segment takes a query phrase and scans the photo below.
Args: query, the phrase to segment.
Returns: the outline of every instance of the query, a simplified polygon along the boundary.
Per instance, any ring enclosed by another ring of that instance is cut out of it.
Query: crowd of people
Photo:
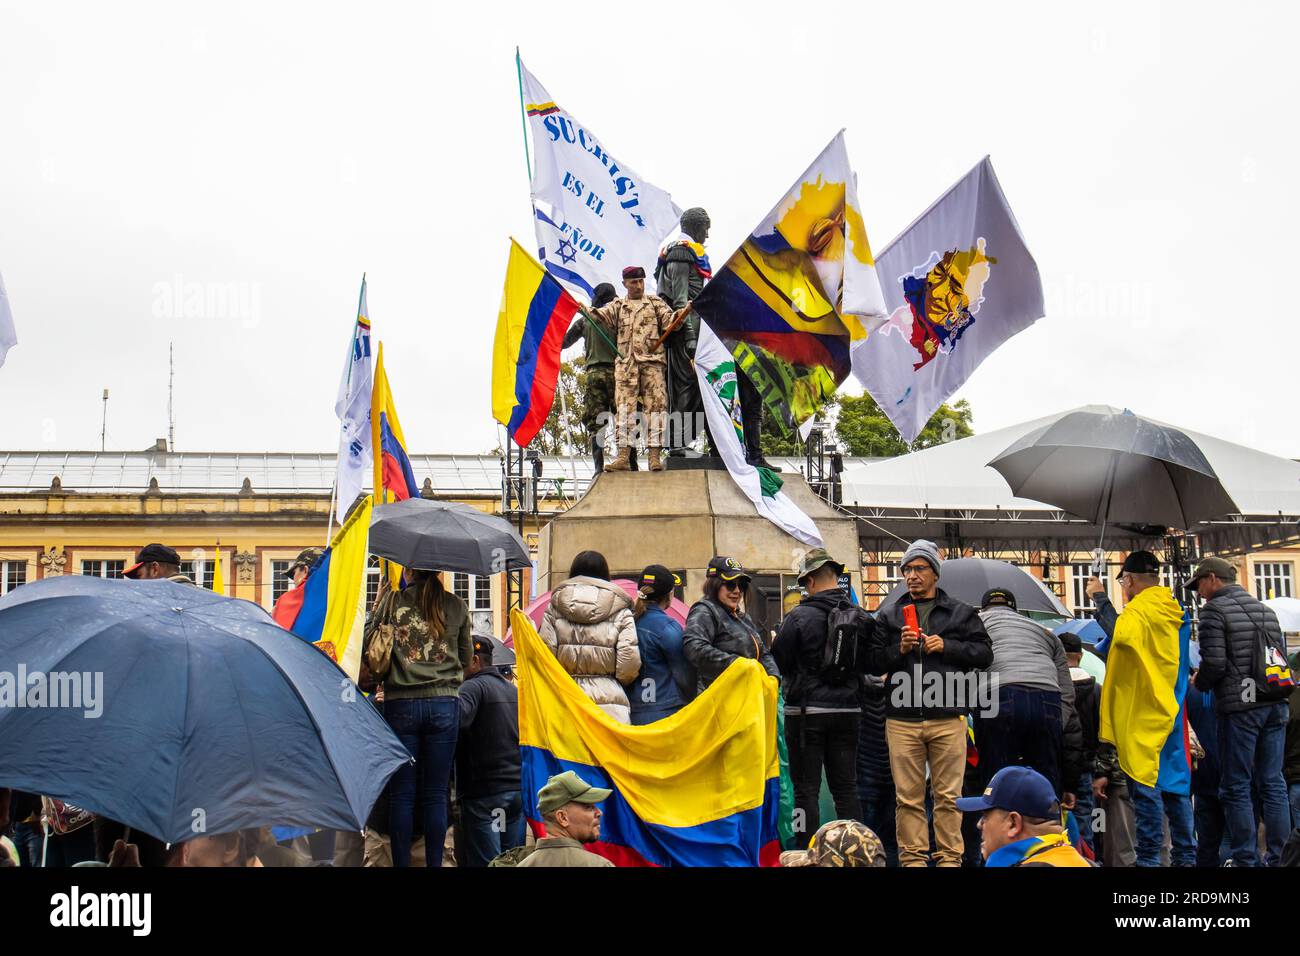
[[[1260,657],[1276,664],[1283,637],[1273,612],[1236,583],[1233,565],[1215,557],[1200,562],[1185,588],[1199,597],[1198,666],[1189,672],[1179,661],[1183,606],[1160,580],[1160,561],[1145,550],[1127,555],[1117,578],[1126,603],[1117,610],[1097,579],[1088,588],[1108,641],[1088,650],[1074,634],[1055,635],[1019,611],[1013,591],[993,587],[976,608],[944,592],[942,551],[929,541],[910,544],[900,565],[906,592],[873,614],[859,607],[840,583],[846,566],[820,547],[804,554],[797,575],[803,596],[776,630],[764,635],[744,609],[752,574],[730,556],[713,557],[683,626],[670,611],[682,580],[661,563],[644,568],[632,597],[613,581],[605,556],[588,550],[574,557],[568,578],[554,589],[537,633],[584,694],[616,722],[644,725],[670,717],[703,692],[737,659],[753,659],[779,681],[791,802],[783,866],[1256,866],[1300,863],[1300,690],[1260,686]],[[473,634],[469,610],[434,571],[410,570],[401,589],[383,590],[367,618],[359,684],[415,759],[394,773],[361,834],[319,833],[277,840],[269,828],[199,837],[174,847],[52,797],[0,790],[0,863],[27,866],[609,866],[611,862],[583,847],[600,839],[601,803],[611,794],[568,772],[556,775],[536,794],[542,825],[530,839],[523,813],[518,706],[512,650],[491,635]],[[1149,668],[1138,647],[1161,653],[1185,688],[1191,779],[1190,793],[1144,782],[1104,688],[1131,668]],[[154,543],[141,550],[127,577],[187,583],[175,550]],[[286,572],[298,588],[317,555],[308,548]],[[1103,680],[1083,667],[1086,653],[1106,659]],[[823,779],[836,819],[820,820]]]

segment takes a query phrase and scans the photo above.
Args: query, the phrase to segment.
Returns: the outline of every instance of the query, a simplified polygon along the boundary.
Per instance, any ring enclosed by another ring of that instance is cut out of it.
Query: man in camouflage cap
[[[661,298],[645,296],[645,269],[640,266],[629,266],[623,270],[623,283],[628,295],[592,311],[592,315],[604,325],[615,330],[619,356],[615,364],[615,405],[618,457],[606,465],[605,471],[626,471],[630,469],[630,452],[633,442],[632,429],[639,402],[646,421],[650,471],[661,471],[664,467],[661,458],[667,409],[666,370],[667,356],[662,339],[674,318],[674,312]]]
[[[780,866],[785,867],[884,867],[886,862],[882,844],[876,834],[862,823],[852,820],[834,820],[820,827],[814,835],[807,850],[782,852],[780,856]]]
[[[311,567],[323,555],[323,549],[316,547],[309,547],[301,550],[288,569],[284,572],[284,576],[288,577],[294,586],[299,585],[306,577]]]
[[[585,849],[584,845],[599,840],[601,812],[598,804],[611,796],[612,790],[591,786],[573,771],[566,771],[550,778],[538,793],[538,807],[546,826],[547,836],[537,841],[535,850],[517,865],[523,867],[613,867],[610,861]]]

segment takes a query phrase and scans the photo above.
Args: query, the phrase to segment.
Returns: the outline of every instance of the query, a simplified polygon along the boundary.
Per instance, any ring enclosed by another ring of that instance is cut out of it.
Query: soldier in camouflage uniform
[[[617,350],[624,356],[615,363],[615,399],[619,451],[618,458],[604,467],[606,471],[625,471],[630,469],[631,434],[638,402],[648,426],[649,467],[652,472],[664,470],[661,455],[667,408],[666,373],[666,352],[660,340],[675,316],[672,311],[659,297],[646,297],[644,293],[645,270],[638,265],[623,269],[623,280],[628,295],[594,311],[593,315],[604,324],[617,330]]]
[[[785,867],[885,867],[886,861],[883,845],[876,834],[862,823],[852,820],[834,820],[823,825],[816,831],[807,850],[797,851],[787,851],[780,854],[780,866]]]
[[[584,316],[578,316],[565,335],[561,348],[567,349],[581,339],[584,343],[585,362],[584,367],[585,379],[583,425],[590,437],[595,473],[601,472],[604,467],[604,436],[600,417],[602,413],[613,413],[616,407],[614,375],[616,355],[609,342],[616,338],[616,332],[611,328],[595,330]],[[597,310],[617,299],[614,287],[608,283],[600,283],[594,288],[591,303],[593,309]]]

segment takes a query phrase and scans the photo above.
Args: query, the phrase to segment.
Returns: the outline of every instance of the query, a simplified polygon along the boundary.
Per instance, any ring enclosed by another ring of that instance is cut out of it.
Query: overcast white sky
[[[484,452],[498,443],[489,402],[490,351],[510,234],[533,246],[513,48],[556,98],[644,177],[712,215],[711,257],[719,265],[840,127],[845,127],[873,247],[881,247],[988,152],[1044,277],[1049,315],[989,358],[957,396],[971,400],[979,432],[1088,402],[1106,403],[1297,458],[1294,304],[1279,292],[1300,256],[1297,210],[1294,45],[1300,10],[1288,4],[964,3],[636,4],[18,3],[0,0],[0,263],[21,340],[0,372],[0,449],[98,449],[102,388],[110,388],[108,448],[140,450],[167,433],[167,342],[176,342],[176,449],[334,452],[338,427],[332,408],[363,270],[369,273],[369,306],[412,452]],[[234,300],[197,316],[170,307],[166,291],[179,281]]]

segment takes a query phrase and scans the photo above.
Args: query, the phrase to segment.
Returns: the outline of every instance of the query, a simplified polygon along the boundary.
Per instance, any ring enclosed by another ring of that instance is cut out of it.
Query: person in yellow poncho
[[[1171,863],[1176,866],[1195,865],[1195,845],[1190,797],[1190,763],[1184,704],[1188,683],[1186,636],[1181,632],[1185,613],[1169,589],[1159,585],[1159,560],[1148,551],[1135,551],[1125,559],[1118,579],[1127,604],[1117,620],[1107,659],[1107,674],[1102,693],[1099,738],[1115,744],[1121,769],[1130,777],[1137,828],[1137,866],[1159,866],[1166,817],[1171,837]]]

